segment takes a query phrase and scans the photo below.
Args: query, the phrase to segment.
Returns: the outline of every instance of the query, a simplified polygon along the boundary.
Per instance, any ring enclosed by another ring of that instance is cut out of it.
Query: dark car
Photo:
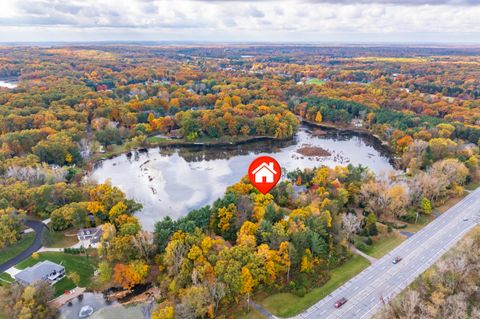
[[[347,299],[343,297],[343,298],[340,299],[334,304],[335,308],[339,308],[347,302]]]
[[[392,262],[394,264],[395,264],[399,263],[402,259],[402,258],[398,256],[394,258]]]

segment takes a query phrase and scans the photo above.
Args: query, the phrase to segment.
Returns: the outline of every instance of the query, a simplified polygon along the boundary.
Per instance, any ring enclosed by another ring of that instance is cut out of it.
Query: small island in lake
[[[311,135],[317,137],[321,136],[325,136],[327,134],[324,130],[318,129],[314,129],[316,130],[313,130],[311,134],[313,134]]]
[[[327,157],[332,155],[329,151],[317,146],[312,146],[306,145],[296,150],[296,152],[302,155],[309,157]]]

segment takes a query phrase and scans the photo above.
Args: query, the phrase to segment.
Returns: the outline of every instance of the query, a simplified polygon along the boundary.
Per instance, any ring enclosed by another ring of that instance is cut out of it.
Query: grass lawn
[[[4,272],[0,274],[0,286],[4,286],[9,284],[10,283],[14,281],[14,280],[9,274]]]
[[[416,233],[436,218],[433,213],[429,215],[420,214],[417,223],[408,224],[406,228],[400,230],[409,232]],[[463,198],[469,194],[465,191],[464,194],[447,200],[441,205],[434,208],[434,212],[439,213],[437,214],[442,214],[463,199]]]
[[[91,279],[96,268],[96,260],[91,257],[87,258],[82,255],[74,255],[58,252],[45,252],[39,253],[39,257],[37,261],[31,257],[16,265],[16,268],[20,269],[24,269],[44,260],[49,260],[58,264],[61,264],[65,267],[67,275],[72,272],[76,272],[80,277],[80,282],[79,286],[86,287],[90,284]],[[64,278],[54,285],[55,291],[55,297],[63,294],[65,290],[69,290],[75,288],[75,284],[68,278]]]
[[[399,233],[393,232],[386,235],[384,235],[373,243],[371,246],[367,246],[367,249],[363,250],[363,252],[374,258],[380,258],[382,257],[399,245],[407,238]]]
[[[152,136],[150,137],[149,137],[145,140],[149,143],[155,144],[159,143],[163,143],[168,141],[168,139],[161,137],[156,136]]]
[[[331,279],[324,285],[314,289],[308,293],[302,298],[290,293],[280,293],[269,296],[259,302],[263,307],[273,314],[280,317],[290,317],[296,315],[305,310],[332,292],[360,272],[369,266],[370,264],[366,259],[355,254],[351,259],[339,267],[331,271]]]
[[[73,289],[77,287],[76,286],[71,280],[66,277],[65,277],[59,281],[53,286],[55,290],[54,292],[54,296],[57,297],[63,295],[65,292]]]
[[[53,231],[47,232],[49,233],[44,236],[48,236],[48,243],[44,245],[47,247],[54,248],[61,248],[70,247],[78,243],[78,238],[76,235],[76,231],[68,230],[66,231]],[[74,236],[67,236],[67,234],[70,235],[74,234]]]
[[[465,189],[472,191],[479,187],[480,187],[480,181],[474,181],[476,182],[472,182],[466,185],[465,184]]]
[[[434,208],[434,212],[441,213],[439,214],[443,213],[452,207],[464,198],[464,197],[469,194],[465,192],[462,196],[458,196],[453,198],[448,199],[445,203],[439,206]]]
[[[27,233],[29,234],[24,234],[22,238],[15,244],[11,246],[4,248],[0,250],[0,263],[3,263],[13,258],[18,255],[29,247],[33,242],[35,237],[35,233]]]
[[[315,78],[311,78],[306,81],[306,84],[322,85],[326,82],[325,81]]]
[[[425,226],[435,219],[435,217],[432,213],[431,215],[420,215],[416,224],[408,224],[408,226],[406,228],[402,229],[399,230],[402,231],[403,231],[415,233],[422,229]]]

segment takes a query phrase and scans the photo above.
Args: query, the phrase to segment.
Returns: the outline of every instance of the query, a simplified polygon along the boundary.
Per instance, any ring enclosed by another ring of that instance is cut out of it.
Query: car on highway
[[[336,307],[334,308],[339,308],[347,302],[347,299],[343,297],[342,298],[336,301],[334,305]]]
[[[463,218],[463,221],[468,221],[469,219],[470,218],[467,217]]]
[[[396,257],[392,260],[393,265],[394,264],[395,264],[399,263],[402,259],[400,256],[398,256]]]

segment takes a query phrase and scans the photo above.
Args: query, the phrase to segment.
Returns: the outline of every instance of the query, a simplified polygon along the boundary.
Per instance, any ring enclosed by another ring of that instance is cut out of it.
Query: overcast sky
[[[211,0],[15,0],[0,0],[0,42],[23,41],[169,41],[248,42],[263,41],[286,42],[419,42],[480,43],[480,0],[338,0],[276,0],[252,1],[237,0],[231,1]]]

